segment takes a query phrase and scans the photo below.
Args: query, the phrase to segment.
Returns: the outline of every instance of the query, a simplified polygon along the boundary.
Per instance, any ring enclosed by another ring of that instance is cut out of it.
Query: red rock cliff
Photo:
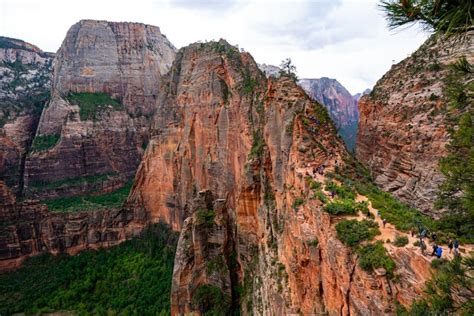
[[[408,58],[397,64],[378,81],[371,94],[363,97],[359,100],[360,119],[356,153],[357,158],[368,166],[376,182],[382,189],[391,192],[403,201],[431,215],[438,216],[440,211],[433,208],[433,204],[436,199],[439,185],[443,182],[444,178],[439,169],[439,160],[447,154],[446,145],[450,140],[445,121],[445,113],[446,97],[444,93],[445,81],[450,69],[448,65],[457,61],[460,57],[465,56],[472,65],[474,61],[474,50],[473,31],[462,36],[448,39],[432,37]]]

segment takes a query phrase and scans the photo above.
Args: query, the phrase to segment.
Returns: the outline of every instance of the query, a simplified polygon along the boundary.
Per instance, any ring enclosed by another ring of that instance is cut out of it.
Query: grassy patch
[[[392,274],[395,267],[395,262],[388,255],[386,250],[383,245],[381,241],[377,241],[377,242],[363,246],[358,250],[359,256],[359,264],[361,268],[367,271],[372,271],[378,268],[384,268],[390,276]]]
[[[61,198],[42,201],[43,203],[47,205],[50,210],[63,212],[86,211],[93,211],[114,208],[118,208],[122,206],[127,198],[132,185],[131,181],[119,189],[112,192],[99,195],[78,196]]]
[[[32,145],[31,150],[34,152],[38,152],[47,150],[53,148],[57,143],[59,141],[60,135],[53,134],[55,135],[39,135],[35,137]]]
[[[94,93],[84,92],[79,93],[71,93],[67,96],[67,100],[72,104],[77,104],[80,108],[79,113],[81,121],[88,120],[97,120],[97,114],[104,110],[109,106],[116,110],[123,110],[124,106],[118,101],[112,98],[105,93],[98,92]]]
[[[175,251],[178,236],[165,225],[160,223],[149,227],[138,237],[106,250],[86,250],[75,256],[61,255],[43,255],[29,258],[21,268],[13,272],[0,274],[0,315],[9,315],[16,313],[37,314],[58,311],[70,311],[80,315],[168,315],[170,310],[170,293]]]
[[[252,145],[249,156],[250,159],[254,158],[258,158],[262,156],[264,151],[265,143],[263,136],[260,131],[255,131],[257,132],[254,132]]]
[[[380,233],[378,226],[375,222],[367,220],[358,221],[356,220],[343,220],[336,225],[337,237],[343,242],[350,247],[354,247],[358,245],[363,241],[370,240]]]
[[[251,71],[247,68],[242,72],[242,83],[241,81],[242,92],[245,94],[249,94],[253,92],[257,85],[257,81],[252,75]]]
[[[294,201],[292,207],[295,210],[297,210],[299,207],[300,206],[304,204],[305,202],[305,200],[301,197],[296,197]]]

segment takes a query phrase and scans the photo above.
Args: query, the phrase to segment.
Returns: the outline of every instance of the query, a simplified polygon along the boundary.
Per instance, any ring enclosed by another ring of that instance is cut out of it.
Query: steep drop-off
[[[155,104],[162,75],[168,71],[175,54],[175,49],[157,27],[136,23],[118,23],[102,21],[83,20],[71,27],[55,59],[52,83],[52,99],[43,111],[32,148],[26,160],[25,169],[25,195],[30,198],[49,199],[88,193],[108,192],[122,186],[133,177],[147,143],[149,135],[149,124],[155,110]]]
[[[440,216],[443,210],[437,210],[432,206],[437,197],[439,185],[444,182],[444,177],[440,171],[439,160],[447,155],[446,147],[450,139],[446,118],[449,100],[446,90],[447,79],[451,71],[450,65],[456,62],[463,56],[472,64],[474,60],[474,53],[473,31],[446,39],[433,36],[408,58],[397,64],[379,80],[370,95],[362,97],[359,103],[360,119],[356,153],[358,159],[368,166],[377,184],[383,189],[392,193],[403,201],[435,217]],[[463,78],[464,82],[472,81],[472,74]]]
[[[266,79],[248,53],[242,53],[222,40],[218,42],[193,44],[180,50],[161,91],[151,140],[137,174],[128,203],[145,209],[154,221],[163,220],[181,232],[175,261],[171,299],[171,314],[216,312],[226,314],[241,309],[244,315],[325,314],[335,315],[344,314],[377,315],[393,313],[395,299],[407,305],[421,293],[427,261],[413,255],[413,249],[397,249],[393,253],[397,265],[398,283],[392,282],[382,268],[378,273],[364,271],[358,264],[358,255],[336,238],[334,226],[339,219],[323,211],[324,202],[313,197],[313,185],[325,179],[313,174],[313,169],[325,164],[326,172],[342,166],[348,155],[324,107],[310,100],[301,88],[287,76]]]
[[[337,128],[339,133],[346,144],[347,148],[351,151],[355,150],[359,114],[357,102],[354,98],[337,80],[324,77],[317,79],[303,79],[299,80],[299,83],[303,89],[307,92],[310,97],[324,105],[327,109]]]
[[[38,48],[23,41],[0,36],[0,181],[4,181],[16,195],[21,195],[23,187],[23,174],[25,157],[31,145],[44,104],[49,100],[53,54],[43,52]]]

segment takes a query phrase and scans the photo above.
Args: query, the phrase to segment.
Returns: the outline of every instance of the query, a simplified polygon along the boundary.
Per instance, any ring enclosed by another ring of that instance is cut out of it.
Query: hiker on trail
[[[432,241],[435,242],[436,242],[437,237],[436,233],[433,232],[431,235]]]
[[[436,254],[437,258],[440,259],[442,255],[442,247],[437,247]]]
[[[454,255],[457,256],[459,255],[459,242],[456,238],[454,241]]]
[[[423,229],[421,232],[420,237],[421,239],[425,238],[425,237],[427,233],[426,229]]]
[[[420,245],[420,247],[422,255],[425,255],[426,246],[423,240],[421,240]]]
[[[380,217],[380,213],[377,209],[377,216]]]
[[[382,223],[383,221],[383,227],[385,228],[387,221],[386,219],[383,219]]]
[[[453,247],[454,246],[453,243],[452,239],[449,239],[448,244],[449,252],[451,255]]]
[[[437,244],[433,244],[433,250],[431,256],[435,256],[437,253],[438,248]]]
[[[336,192],[332,191],[329,193],[331,194],[331,198],[334,198],[335,197],[335,193]]]
[[[371,215],[370,211],[367,207],[367,217],[370,217]]]

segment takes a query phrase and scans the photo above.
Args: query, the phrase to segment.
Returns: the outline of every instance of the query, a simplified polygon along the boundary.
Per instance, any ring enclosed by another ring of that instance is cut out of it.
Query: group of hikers
[[[438,244],[436,232],[431,233],[422,227],[419,234],[420,242],[420,248],[423,255],[426,249],[426,245],[423,239],[427,238],[433,242],[432,251],[431,256],[435,256],[439,259],[441,258],[443,251],[442,247]],[[456,239],[449,239],[447,243],[450,255],[454,251],[454,256],[460,256],[459,249],[459,241]],[[416,234],[412,229],[412,237]]]

